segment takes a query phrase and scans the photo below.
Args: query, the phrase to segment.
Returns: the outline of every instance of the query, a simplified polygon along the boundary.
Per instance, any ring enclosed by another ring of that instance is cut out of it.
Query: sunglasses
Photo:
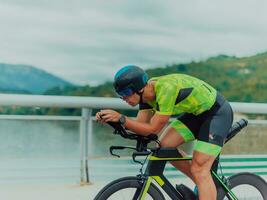
[[[117,92],[121,99],[122,97],[122,99],[133,94],[134,93],[132,89],[130,88],[126,88],[124,89],[123,89],[119,91],[117,91]]]

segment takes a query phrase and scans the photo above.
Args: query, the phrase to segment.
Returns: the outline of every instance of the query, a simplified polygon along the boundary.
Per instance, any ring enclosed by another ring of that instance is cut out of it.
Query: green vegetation
[[[193,62],[186,64],[175,64],[151,69],[147,70],[150,77],[163,75],[171,73],[185,73],[199,78],[209,83],[222,93],[229,101],[238,102],[256,102],[267,103],[267,51],[266,53],[258,54],[254,56],[240,58],[221,55],[207,59],[208,60],[197,62]],[[63,88],[61,87],[52,88],[44,93],[46,95],[56,95],[79,96],[110,97],[115,97],[116,95],[113,89],[111,81],[95,87],[86,86],[78,87],[71,86]],[[41,109],[37,111],[33,111],[42,114],[71,114],[76,115],[81,113],[74,109]],[[15,109],[14,112],[25,113],[19,109],[20,110]]]
[[[211,84],[225,96],[229,101],[242,102],[267,102],[267,52],[250,57],[239,58],[222,55],[216,57],[210,58],[205,61],[197,62],[193,62],[186,64],[175,64],[168,66],[155,68],[147,70],[150,77],[163,75],[173,73],[185,73],[199,78]],[[85,96],[110,97],[115,97],[116,95],[113,90],[112,84],[110,81],[95,87],[86,86],[80,87],[70,87],[63,89],[55,88],[49,90],[44,94],[55,95]]]
[[[192,62],[188,64],[176,64],[162,68],[148,70],[149,76],[157,76],[162,74],[175,73],[184,73],[195,76],[211,84],[225,96],[229,101],[242,102],[267,102],[267,91],[266,93],[267,85],[267,53],[254,56],[242,58],[230,57],[223,55],[218,56],[207,60],[196,63],[197,62]]]

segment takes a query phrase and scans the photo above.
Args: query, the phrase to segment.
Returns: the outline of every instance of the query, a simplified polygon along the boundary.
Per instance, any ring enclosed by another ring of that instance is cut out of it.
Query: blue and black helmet
[[[144,70],[137,66],[133,65],[127,65],[123,67],[115,74],[115,75],[113,84],[116,91],[119,95],[123,97],[128,96],[134,93],[139,93],[140,90],[146,85],[148,80],[148,76],[146,72]]]

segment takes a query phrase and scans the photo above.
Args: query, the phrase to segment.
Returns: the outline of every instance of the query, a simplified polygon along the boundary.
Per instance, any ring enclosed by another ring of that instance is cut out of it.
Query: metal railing
[[[95,117],[92,117],[92,109],[112,108],[113,109],[137,109],[137,107],[133,108],[129,106],[124,102],[117,98],[95,97],[82,97],[60,96],[36,95],[24,95],[4,94],[0,94],[0,106],[44,107],[49,108],[55,107],[58,108],[78,108],[82,110],[82,113],[80,117],[52,116],[18,116],[0,115],[0,119],[23,119],[54,120],[80,120],[80,183],[86,183],[90,182],[88,168],[88,142],[89,138],[91,138],[93,130],[92,129],[92,121]],[[231,104],[233,108],[234,112],[249,114],[267,114],[267,103],[247,103],[235,102]],[[266,120],[255,120],[255,123],[266,123]]]

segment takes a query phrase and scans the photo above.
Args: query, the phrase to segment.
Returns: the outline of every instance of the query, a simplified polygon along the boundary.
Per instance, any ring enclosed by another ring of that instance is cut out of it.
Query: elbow
[[[164,122],[160,123],[155,123],[153,124],[152,122],[151,126],[151,130],[150,135],[151,133],[155,134],[159,134],[165,126],[167,124]]]
[[[152,127],[151,130],[150,134],[156,134],[156,135],[160,133],[162,129],[162,127]]]

